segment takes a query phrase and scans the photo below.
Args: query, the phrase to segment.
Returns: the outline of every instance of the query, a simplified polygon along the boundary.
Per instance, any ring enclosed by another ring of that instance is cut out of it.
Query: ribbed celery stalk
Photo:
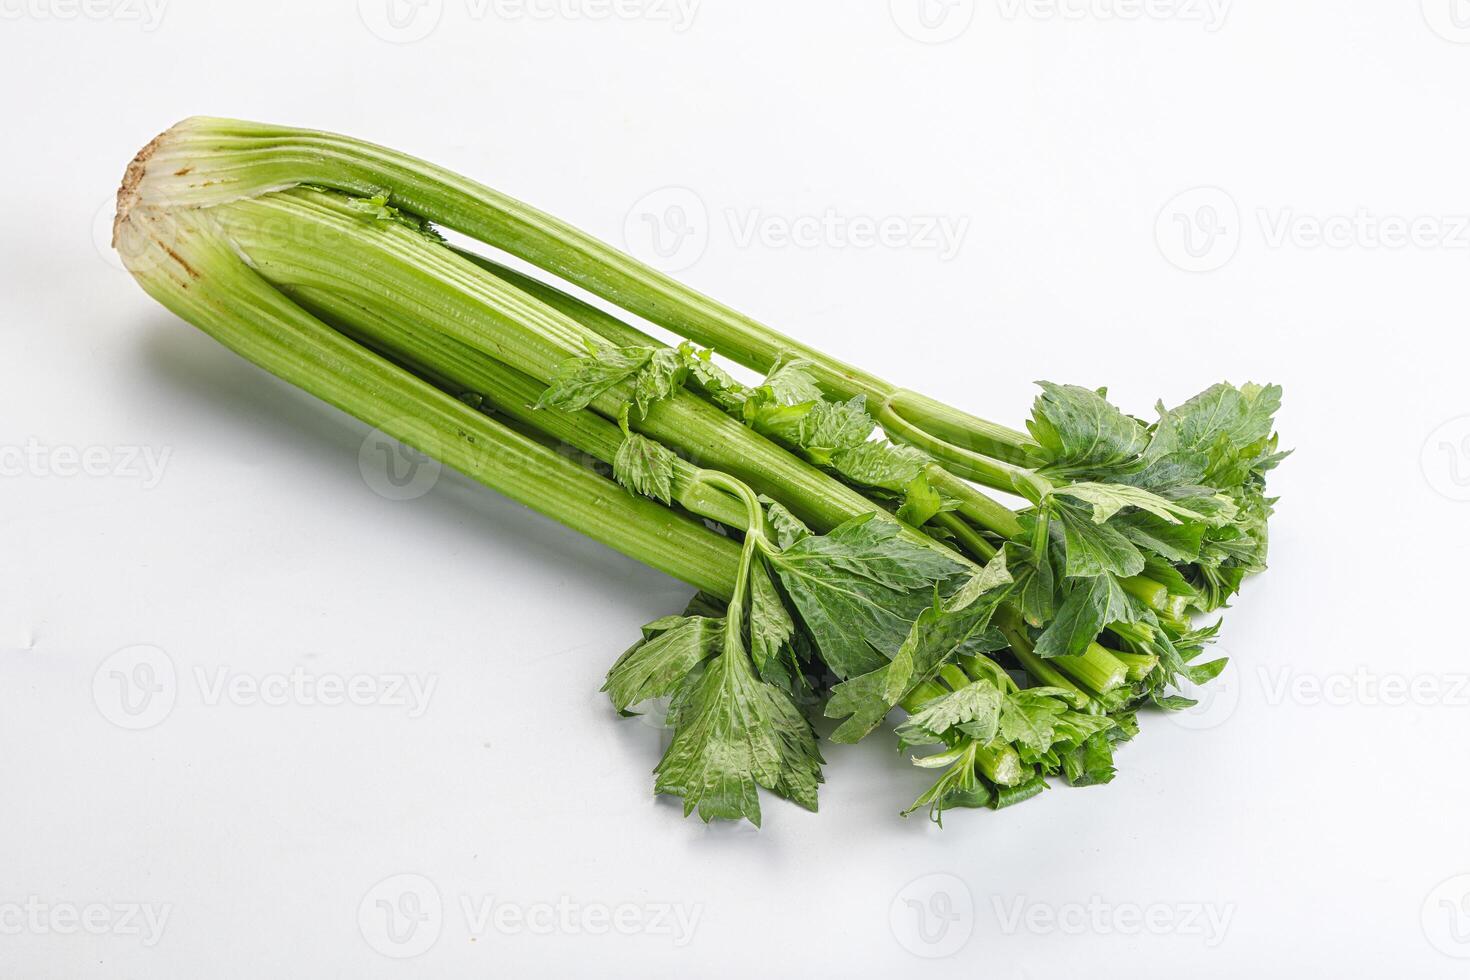
[[[498,280],[440,244],[397,222],[368,220],[339,195],[304,188],[216,205],[206,211],[267,281],[283,289],[310,289],[331,293],[396,320],[414,322],[473,347],[544,383],[562,362],[604,339],[541,302]],[[645,418],[633,420],[633,427],[664,444],[679,449],[700,466],[731,473],[762,492],[780,496],[800,516],[822,530],[875,509],[870,501],[784,450],[692,393],[682,391],[654,406]],[[629,382],[595,399],[591,408],[613,418],[631,390]]]
[[[465,344],[409,321],[397,320],[343,298],[330,291],[301,286],[286,293],[345,332],[422,374],[439,379],[459,396],[472,393],[483,398],[486,405],[524,425],[531,426],[603,462],[611,464],[624,437],[616,424],[588,410],[573,412],[535,407],[544,385]],[[699,469],[681,458],[674,460],[673,499],[690,511],[735,528],[745,528],[747,510],[741,502],[701,480]]]
[[[188,206],[202,206],[302,185],[326,187],[365,196],[387,189],[394,204],[512,254],[580,286],[644,318],[715,349],[738,362],[764,372],[785,354],[794,353],[813,362],[819,383],[836,395],[864,394],[875,405],[890,405],[913,425],[961,448],[1011,462],[1025,462],[1027,436],[899,388],[785,335],[710,298],[560,220],[493,189],[408,154],[336,134],[234,120],[195,117],[176,125],[156,154],[162,166],[150,175],[154,198]]]
[[[190,210],[164,210],[137,199],[134,185],[124,185],[114,237],[129,269],[151,296],[240,355],[293,384],[490,487],[582,533],[703,590],[728,598],[734,587],[740,559],[738,546],[693,520],[648,499],[631,496],[619,486],[538,443],[516,433],[345,338],[286,298],[245,264],[229,244],[215,235],[218,226]]]

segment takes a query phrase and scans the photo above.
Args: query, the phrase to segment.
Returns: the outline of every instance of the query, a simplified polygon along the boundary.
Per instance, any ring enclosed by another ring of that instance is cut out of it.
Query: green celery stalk
[[[897,387],[785,335],[710,298],[556,218],[486,186],[410,155],[338,134],[227,119],[195,117],[176,125],[156,153],[162,166],[150,174],[150,199],[187,206],[205,206],[302,185],[325,187],[367,197],[386,189],[395,205],[501,249],[573,283],[637,315],[715,349],[739,363],[765,372],[783,355],[792,353],[812,361],[823,388],[842,397],[863,393],[874,405],[890,405],[931,434],[946,432],[957,446],[1013,463],[1025,463],[1030,441],[1023,433],[980,419]]]
[[[604,339],[583,326],[490,275],[437,242],[397,222],[366,219],[347,200],[325,192],[301,189],[218,205],[206,211],[267,281],[284,290],[327,292],[395,320],[419,324],[493,356],[510,367],[546,383],[562,362]],[[666,445],[679,448],[701,467],[731,473],[761,492],[780,497],[802,518],[823,531],[876,508],[866,498],[777,446],[692,393],[683,390],[653,407],[646,418],[632,420],[633,428]],[[615,417],[632,382],[595,399],[591,407],[607,417]]]
[[[610,481],[506,427],[355,344],[291,302],[247,265],[198,213],[131,206],[126,184],[114,236],[129,268],[149,295],[253,363],[507,496],[625,554],[701,589],[723,597],[731,596],[741,557],[738,545],[648,498],[634,497]]]
[[[417,329],[413,323],[392,319],[325,290],[307,287],[285,290],[297,302],[350,335],[398,361],[418,375],[436,378],[436,383],[458,395],[474,393],[500,413],[608,464],[617,454],[623,435],[616,424],[591,411],[568,412],[554,408],[535,408],[544,385],[465,344],[431,330]],[[678,457],[674,462],[673,499],[695,514],[742,530],[746,524],[746,508],[741,502],[701,480],[699,468]]]

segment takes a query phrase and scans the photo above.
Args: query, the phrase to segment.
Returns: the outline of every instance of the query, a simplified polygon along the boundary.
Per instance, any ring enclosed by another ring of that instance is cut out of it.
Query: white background
[[[713,0],[592,6],[430,0],[390,24],[384,0],[301,3],[0,0],[5,149],[0,169],[0,452],[0,975],[11,977],[880,976],[1011,977],[1464,976],[1470,944],[1469,858],[1464,554],[1470,545],[1470,393],[1466,393],[1470,6],[1461,0],[1152,1],[1140,15],[1123,0],[1034,1],[919,0]],[[656,226],[667,260],[691,283],[824,349],[987,416],[1019,425],[1037,378],[1104,386],[1137,414],[1223,379],[1283,383],[1282,435],[1298,453],[1278,471],[1273,566],[1228,613],[1222,646],[1236,665],[1212,700],[1179,720],[1148,714],[1111,787],[1055,790],[1013,811],[953,813],[944,830],[896,814],[927,782],[883,738],[832,748],[818,816],[765,797],[765,827],[705,826],[650,795],[661,732],[614,716],[596,692],[605,669],[648,619],[679,609],[689,590],[446,472],[412,500],[387,500],[367,428],[270,379],[154,305],[107,255],[107,204],[129,157],[166,125],[195,112],[342,130],[443,162],[650,256]],[[381,684],[405,674],[435,685],[424,709],[213,695],[220,677],[261,683],[296,671]],[[118,677],[147,679],[164,690],[142,717],[122,712]],[[389,936],[382,902],[427,917]],[[576,915],[619,914],[624,927],[595,934]],[[875,245],[862,228],[886,218],[889,236]]]

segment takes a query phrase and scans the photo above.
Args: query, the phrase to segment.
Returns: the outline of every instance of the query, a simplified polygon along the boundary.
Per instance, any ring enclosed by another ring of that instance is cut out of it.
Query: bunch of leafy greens
[[[609,671],[604,689],[619,713],[665,698],[673,737],[655,772],[655,790],[682,797],[686,814],[761,822],[760,788],[815,810],[823,760],[814,723],[831,726],[831,741],[853,743],[892,720],[899,747],[938,777],[906,811],[1005,806],[1036,796],[1053,776],[1081,786],[1112,780],[1115,747],[1138,734],[1138,711],[1188,707],[1179,684],[1210,681],[1225,662],[1201,660],[1220,623],[1195,627],[1193,617],[1220,609],[1265,562],[1272,505],[1265,476],[1282,458],[1272,424],[1282,395],[1276,386],[1218,384],[1149,421],[1122,413],[1101,390],[1043,382],[1023,433],[888,384],[740,315],[518,201],[405,155],[336,135],[225,120],[191,119],[153,140],[127,169],[114,234],[128,267],[151,295],[250,360],[492,487],[700,590],[684,614],[657,619]],[[677,335],[671,345],[546,282],[443,240],[438,223],[565,278]],[[738,382],[715,355],[764,374],[756,384]]]

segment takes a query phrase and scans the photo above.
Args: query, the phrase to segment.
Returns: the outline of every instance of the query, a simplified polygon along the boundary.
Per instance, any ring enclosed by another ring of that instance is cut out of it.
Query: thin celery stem
[[[950,444],[927,433],[898,414],[891,404],[885,403],[880,407],[878,420],[891,439],[912,445],[930,454],[953,474],[999,490],[1018,494],[1036,503],[1052,490],[1051,484],[1040,476],[1005,462],[998,461]]]
[[[1006,462],[1025,465],[1029,458],[1027,450],[1033,444],[1026,434],[971,415],[924,395],[906,389],[897,391],[890,397],[889,402],[899,414],[933,436],[959,448],[967,449]]]
[[[1020,620],[1013,610],[1003,607],[997,614],[997,625],[1010,644],[1013,654],[1031,676],[1044,685],[1058,688],[1068,692],[1075,707],[1082,708],[1092,699],[1081,688],[1048,661],[1036,655],[1032,644],[1022,629]]]
[[[932,465],[925,471],[934,489],[959,501],[959,512],[994,532],[1008,538],[1021,534],[1021,525],[1015,513],[996,501],[984,495],[969,484],[941,466]]]
[[[987,561],[997,553],[998,549],[978,533],[965,521],[956,514],[949,512],[941,512],[932,517],[931,522],[951,532],[962,547],[971,557],[981,562]]]

